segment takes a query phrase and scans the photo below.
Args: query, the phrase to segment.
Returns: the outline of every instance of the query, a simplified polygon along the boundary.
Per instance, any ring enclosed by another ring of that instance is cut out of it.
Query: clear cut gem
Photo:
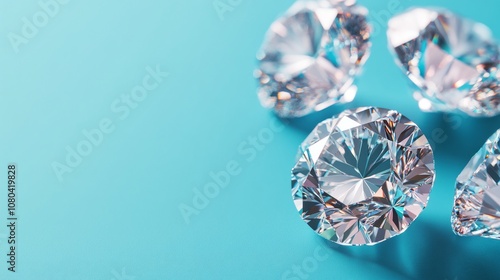
[[[493,116],[500,113],[500,72],[498,68],[500,61],[499,57],[500,53],[499,47],[493,38],[490,30],[484,25],[459,16],[445,9],[414,8],[394,17],[389,22],[388,35],[389,45],[396,57],[397,62],[410,79],[419,89],[415,94],[415,98],[419,101],[420,108],[425,111],[450,111],[458,109],[472,116]]]
[[[359,72],[360,67],[368,57],[370,30],[366,20],[367,9],[357,5],[352,1],[326,0],[308,1],[303,0],[297,2],[280,18],[272,24],[266,35],[265,40],[257,57],[259,61],[259,68],[256,73],[260,86],[258,93],[259,99],[264,107],[273,108],[280,117],[299,117],[325,108],[339,102],[348,102],[353,100],[357,90],[353,83],[354,78]]]
[[[456,234],[463,236],[480,236],[497,239],[500,239],[500,136],[500,129],[489,138],[485,144],[473,157],[457,179],[455,199],[455,203],[451,220],[453,229]]]
[[[292,195],[296,206],[303,220],[315,231],[324,238],[342,245],[373,245],[404,232],[426,207],[435,176],[433,152],[426,138],[418,127],[410,120],[396,111],[371,107],[345,111],[338,116],[321,122],[300,146],[297,163],[292,170]]]

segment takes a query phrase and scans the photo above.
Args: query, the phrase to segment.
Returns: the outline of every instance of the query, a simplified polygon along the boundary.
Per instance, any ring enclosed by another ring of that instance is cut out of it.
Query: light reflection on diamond
[[[372,245],[402,233],[417,217],[426,206],[434,180],[434,162],[432,150],[426,138],[415,124],[397,112],[379,108],[367,107],[343,112],[339,117],[329,119],[319,124],[302,144],[299,151],[299,159],[292,171],[292,193],[295,204],[302,218],[312,229],[325,238],[343,245]]]
[[[325,108],[339,102],[343,103],[353,101],[357,89],[353,85],[353,80],[368,57],[370,30],[366,20],[366,8],[354,4],[354,1],[326,0],[309,1],[299,0],[288,10],[286,14],[272,24],[258,55],[259,67],[255,74],[258,79],[260,86],[258,93],[259,99],[264,107],[274,108],[275,112],[282,117],[299,117]]]
[[[474,156],[459,176],[457,180],[455,200],[455,204],[452,215],[452,226],[456,234],[464,236],[481,236],[489,238],[500,239],[500,142],[500,129],[489,138],[483,147]]]
[[[396,57],[397,62],[408,77],[421,91],[414,96],[419,102],[420,108],[426,111],[450,111],[458,109],[472,116],[493,116],[500,113],[500,72],[498,68],[500,61],[500,48],[493,38],[490,30],[485,25],[460,17],[444,9],[414,8],[402,14],[394,17],[389,21],[388,37],[390,46]]]

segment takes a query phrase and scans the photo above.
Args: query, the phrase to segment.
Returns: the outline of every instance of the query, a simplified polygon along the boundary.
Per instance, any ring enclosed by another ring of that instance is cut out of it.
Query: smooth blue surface
[[[332,247],[314,234],[300,219],[291,200],[289,176],[298,146],[317,122],[343,110],[338,108],[289,123],[258,150],[250,147],[252,138],[275,126],[275,117],[258,104],[252,72],[255,66],[255,54],[270,23],[291,5],[292,1],[242,1],[220,18],[211,1],[69,1],[16,53],[9,39],[9,32],[22,33],[23,17],[31,18],[41,10],[37,1],[0,1],[0,70],[0,112],[1,136],[0,173],[11,162],[18,163],[18,273],[7,272],[6,259],[6,190],[0,191],[0,279],[288,279],[457,279],[498,278],[500,267],[497,263],[500,242],[478,238],[460,238],[453,235],[449,223],[456,176],[488,137],[499,127],[499,119],[472,119],[461,116],[446,117],[440,114],[425,114],[419,111],[408,90],[407,82],[389,54],[384,29],[391,9],[420,5],[443,6],[489,25],[499,39],[498,0],[484,0],[479,2],[442,0],[361,1],[371,12],[377,32],[374,36],[372,54],[360,79],[358,98],[349,107],[370,105],[396,109],[413,119],[435,143],[437,178],[429,206],[406,233],[374,247],[352,248]],[[60,180],[53,168],[54,162],[64,164],[68,146],[74,150],[85,138],[81,131],[94,129],[108,118],[115,128]],[[235,162],[239,164],[228,185],[210,199],[208,206],[186,220],[179,209],[184,205],[192,205],[196,192],[211,182],[210,172],[219,172]],[[158,66],[170,75],[126,116],[114,106],[149,74],[145,68]],[[5,189],[6,175],[1,175],[0,188]],[[306,267],[293,277],[295,265]]]

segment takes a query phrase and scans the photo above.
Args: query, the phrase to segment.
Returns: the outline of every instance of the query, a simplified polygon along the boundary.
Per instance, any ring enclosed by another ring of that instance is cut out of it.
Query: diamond
[[[259,99],[264,107],[273,108],[279,117],[298,117],[306,115],[312,112],[321,110],[336,103],[343,103],[353,101],[357,89],[353,84],[354,78],[368,57],[370,30],[366,20],[367,10],[363,7],[355,5],[354,1],[325,0],[311,1],[303,0],[297,2],[280,18],[271,25],[260,51],[257,57],[259,61],[259,69],[256,73],[260,86],[258,93]]]
[[[459,16],[449,11],[442,9],[414,8],[402,14],[394,17],[389,22],[388,37],[390,47],[393,51],[397,62],[408,77],[420,89],[415,92],[415,97],[419,102],[420,108],[425,111],[452,111],[458,109],[472,116],[492,116],[500,114],[500,72],[498,68],[500,61],[500,48],[493,38],[490,30],[484,25]]]
[[[298,161],[292,170],[292,195],[296,206],[303,220],[322,237],[342,245],[372,245],[383,241],[404,232],[426,206],[435,177],[433,152],[426,138],[418,127],[404,116],[393,110],[369,107],[345,111],[337,117],[323,121],[316,127],[300,147]]]
[[[480,236],[489,238],[500,239],[500,133],[500,129],[489,138],[485,144],[473,157],[457,179],[455,200],[455,204],[452,215],[452,226],[455,233],[462,236]]]

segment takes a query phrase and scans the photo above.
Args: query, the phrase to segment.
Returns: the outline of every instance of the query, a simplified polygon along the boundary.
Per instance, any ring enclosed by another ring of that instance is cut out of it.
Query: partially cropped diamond
[[[317,126],[300,147],[298,162],[292,170],[292,193],[295,204],[303,220],[314,230],[324,238],[343,245],[372,245],[404,232],[426,206],[435,177],[433,152],[426,138],[415,124],[404,116],[392,110],[369,107],[345,111],[337,117],[324,121]]]
[[[258,56],[260,69],[255,72],[260,84],[258,95],[263,106],[273,108],[280,117],[299,117],[325,108],[336,103],[352,101],[356,93],[356,88],[353,84],[354,77],[358,74],[360,67],[368,57],[370,31],[366,19],[367,12],[365,8],[355,5],[354,1],[324,0],[298,0],[286,14],[271,25]]]
[[[415,97],[419,102],[420,108],[425,111],[450,111],[458,109],[472,116],[493,116],[500,113],[500,72],[498,68],[500,63],[500,48],[493,38],[490,30],[484,25],[461,17],[443,9],[415,8],[390,19],[388,33],[389,45],[397,57],[397,61],[413,83],[421,89],[415,93]]]
[[[452,215],[452,225],[456,234],[463,236],[480,236],[497,239],[500,239],[500,137],[500,129],[489,138],[483,147],[473,157],[458,178],[456,187],[455,204]]]

